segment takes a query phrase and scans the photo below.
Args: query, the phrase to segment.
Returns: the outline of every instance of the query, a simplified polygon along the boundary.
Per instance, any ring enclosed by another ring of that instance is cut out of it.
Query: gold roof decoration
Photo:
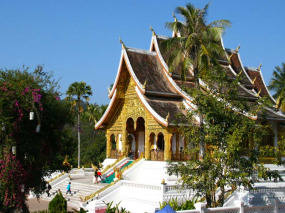
[[[94,170],[98,169],[97,166],[96,166],[92,163],[91,162],[91,166]]]
[[[259,72],[262,66],[262,62],[257,69]]]
[[[177,22],[177,19],[174,13],[172,13],[172,15],[174,18],[175,22]]]
[[[233,55],[233,54],[232,52],[228,58],[228,61],[231,62],[231,59]]]
[[[254,77],[254,78],[251,82],[253,85],[255,83],[256,79],[256,77]]]
[[[240,44],[236,49],[235,51],[238,53],[240,48]]]
[[[122,45],[122,49],[126,49],[126,47],[124,43],[119,36],[119,40]]]
[[[169,111],[165,119],[166,121],[167,122],[168,122],[169,116],[170,116]]]
[[[241,69],[239,73],[237,74],[237,78],[238,77],[242,74],[243,70]]]
[[[260,96],[261,90],[261,88],[258,93],[256,95],[258,98]]]
[[[144,90],[147,82],[146,79],[142,87]]]
[[[69,162],[68,163],[68,159],[67,155],[66,155],[64,160],[62,164],[64,166],[70,167],[71,166]]]
[[[155,31],[154,30],[150,24],[150,29],[152,32],[153,37],[155,35],[156,35]]]

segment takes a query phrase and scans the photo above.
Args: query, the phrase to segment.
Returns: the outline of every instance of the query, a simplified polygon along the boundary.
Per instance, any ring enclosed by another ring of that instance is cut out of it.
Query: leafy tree
[[[194,99],[193,101],[195,105],[199,100],[199,108],[195,111],[189,112],[187,124],[181,130],[185,136],[188,144],[187,151],[190,155],[194,156],[199,150],[200,139],[199,138],[200,130],[195,121],[195,117],[199,114],[203,114],[205,124],[204,128],[205,134],[206,150],[204,158],[200,160],[193,158],[186,163],[169,164],[168,169],[168,173],[179,175],[183,185],[196,191],[198,196],[205,197],[209,207],[213,207],[218,205],[223,206],[226,192],[224,186],[231,186],[231,191],[235,190],[237,186],[243,185],[247,188],[251,188],[254,180],[255,173],[259,173],[260,177],[263,177],[266,171],[260,163],[258,149],[261,145],[263,135],[266,133],[267,126],[265,120],[256,121],[257,112],[261,117],[263,106],[267,101],[262,99],[256,102],[250,102],[245,98],[240,97],[237,89],[239,86],[239,77],[234,80],[230,80],[222,67],[216,65],[207,74],[203,76],[203,81],[207,83],[208,89],[203,91],[197,100],[197,92],[195,88],[187,91]],[[221,188],[221,194],[217,200],[216,192],[217,188]]]
[[[4,159],[0,160],[0,196],[1,203],[4,204],[0,206],[0,211],[3,212],[7,212],[12,208],[23,208],[25,205],[25,195],[24,191],[22,191],[23,184],[25,183],[25,178],[27,178],[27,175],[25,170],[24,170],[23,166],[16,158],[13,154],[6,149],[4,151]]]
[[[101,118],[105,111],[107,107],[107,105],[102,105],[100,106],[96,104],[89,104],[83,114],[84,119],[88,119],[86,120],[94,122],[94,126],[95,125],[97,121]]]
[[[285,112],[285,63],[282,63],[282,66],[276,66],[274,71],[273,72],[273,76],[271,80],[270,85],[267,87],[271,90],[274,90],[275,92],[276,93],[272,96],[276,99],[277,107],[278,108],[284,112]]]
[[[52,74],[43,71],[42,66],[38,66],[33,72],[29,72],[28,68],[23,68],[23,70],[0,70],[0,123],[6,126],[1,133],[1,140],[2,150],[6,148],[10,152],[12,146],[16,147],[15,162],[20,162],[24,170],[21,182],[24,187],[24,194],[32,189],[36,193],[41,193],[45,188],[44,176],[48,176],[52,172],[58,170],[63,169],[62,164],[65,155],[70,155],[73,146],[71,137],[65,132],[64,125],[72,123],[72,117],[69,110],[70,106],[60,100],[58,89],[58,82],[52,79]],[[0,156],[4,166],[6,172],[8,157],[2,152]],[[29,116],[30,112],[34,112],[34,119],[30,120]],[[3,175],[0,179],[1,184],[6,181]],[[10,191],[8,196],[13,196]],[[3,197],[1,197],[1,203],[3,203]]]
[[[195,85],[197,92],[197,99],[199,99],[200,93],[200,78],[214,65],[218,64],[217,59],[222,55],[223,51],[220,40],[220,36],[226,27],[230,26],[230,22],[227,20],[218,20],[214,21],[209,24],[206,24],[206,20],[209,4],[208,4],[202,9],[196,8],[190,3],[183,7],[177,7],[176,12],[184,18],[183,22],[179,21],[175,18],[175,22],[166,23],[166,27],[177,33],[180,33],[181,37],[175,37],[167,39],[163,46],[169,54],[168,64],[170,72],[177,68],[181,71],[181,80],[186,80],[186,74],[191,66],[193,71]],[[200,158],[205,157],[205,136],[204,129],[203,114],[199,114],[200,122],[200,131],[199,135],[200,143]],[[199,101],[197,101],[197,105],[199,108]]]
[[[99,162],[101,162],[105,159],[106,155],[106,140],[105,136],[104,131],[100,130],[94,130],[94,125],[89,121],[93,121],[95,123],[102,117],[107,107],[107,105],[102,105],[100,106],[96,104],[90,104],[84,112],[82,118],[81,129],[82,127],[82,163],[84,166],[88,166],[92,163],[97,166],[99,166]]]
[[[62,193],[58,193],[51,201],[49,204],[49,205],[48,209],[50,213],[66,213],[67,211],[67,202],[65,198],[63,197]]]
[[[78,168],[80,168],[80,115],[83,111],[82,103],[82,99],[84,99],[87,101],[89,100],[89,96],[93,95],[92,94],[91,86],[87,85],[85,82],[81,81],[82,82],[75,82],[70,85],[66,93],[68,95],[68,99],[70,99],[73,97],[75,97],[72,102],[73,107],[77,107],[78,109],[77,115],[78,119],[78,124],[77,128],[78,136]]]

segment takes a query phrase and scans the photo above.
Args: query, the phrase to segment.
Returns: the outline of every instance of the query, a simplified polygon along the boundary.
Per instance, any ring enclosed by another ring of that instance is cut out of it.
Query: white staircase
[[[163,198],[163,188],[161,183],[163,178],[167,184],[173,184],[177,181],[177,177],[173,176],[168,176],[166,173],[166,162],[150,161],[141,160],[135,165],[131,168],[123,173],[123,180],[112,186],[105,192],[100,193],[99,200],[108,203],[113,202],[114,205],[120,202],[119,206],[127,209],[128,211],[137,213],[154,212],[155,208],[159,208],[159,202],[162,202]],[[86,209],[90,211],[94,211],[95,201],[87,203]],[[170,190],[169,193],[173,193]]]
[[[42,196],[42,199],[47,200],[52,200],[58,191],[59,190],[61,191],[62,195],[66,198],[68,205],[75,208],[79,208],[80,204],[80,197],[84,197],[87,196],[104,187],[107,184],[94,184],[92,183],[93,173],[85,173],[85,175],[79,176],[81,175],[74,176],[76,175],[71,175],[72,179],[66,178],[62,181],[59,183],[54,185],[50,191],[51,196],[49,198],[45,192]],[[69,182],[71,182],[71,194],[66,195],[66,189]]]

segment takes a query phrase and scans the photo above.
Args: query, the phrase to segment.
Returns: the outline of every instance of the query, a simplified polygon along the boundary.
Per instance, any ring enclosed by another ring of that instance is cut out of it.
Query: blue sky
[[[24,65],[33,68],[43,63],[46,71],[53,71],[56,79],[60,78],[61,92],[65,92],[70,84],[76,81],[83,81],[92,86],[93,94],[91,103],[105,104],[109,103],[107,87],[113,83],[117,72],[121,50],[119,40],[120,36],[127,46],[145,49],[149,49],[151,36],[149,25],[153,27],[157,34],[166,35],[172,35],[164,26],[166,21],[173,21],[172,14],[176,6],[183,6],[190,2],[198,7],[202,7],[210,1],[198,0],[188,1],[182,0],[178,1],[170,0],[115,0],[109,1],[77,0],[0,0],[0,68],[18,68]],[[284,56],[285,50],[285,29],[284,25],[285,15],[284,11],[285,1],[281,0],[270,1],[266,0],[240,0],[236,1],[224,0],[213,0],[209,9],[208,22],[219,19],[229,19],[232,23],[232,27],[224,34],[224,43],[226,47],[235,49],[240,43],[240,53],[244,66],[258,67],[262,62],[262,72],[267,85],[268,84],[275,66],[280,66],[285,60]]]

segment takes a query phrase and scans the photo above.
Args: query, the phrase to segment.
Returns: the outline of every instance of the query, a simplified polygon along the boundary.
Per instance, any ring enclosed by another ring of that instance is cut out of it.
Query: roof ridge
[[[165,39],[171,38],[171,37],[163,35],[156,35],[158,38]]]
[[[236,53],[238,52],[234,49],[229,48],[225,48],[225,51],[228,52],[232,53]]]
[[[155,52],[147,50],[136,48],[131,47],[127,47],[126,50],[128,51],[141,53],[155,56],[156,55],[157,55]]]
[[[252,67],[244,66],[244,68],[250,71],[252,71],[259,72],[258,68],[254,67]]]

